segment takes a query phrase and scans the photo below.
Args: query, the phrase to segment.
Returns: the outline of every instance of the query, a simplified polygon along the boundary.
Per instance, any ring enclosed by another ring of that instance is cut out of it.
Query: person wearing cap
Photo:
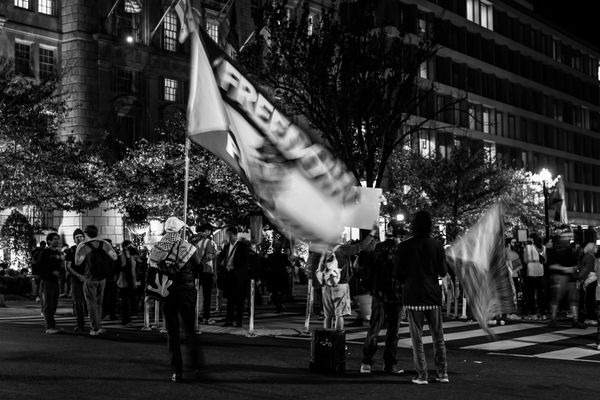
[[[162,312],[166,324],[168,348],[170,356],[170,362],[172,370],[171,381],[176,383],[183,382],[183,361],[180,343],[180,316],[189,345],[188,352],[191,367],[198,371],[201,367],[201,359],[195,330],[196,312],[196,303],[197,291],[195,285],[195,277],[202,269],[202,264],[197,248],[185,239],[184,230],[187,226],[184,222],[175,217],[169,217],[164,224],[166,233],[150,252],[149,261],[149,268],[157,268],[159,262],[168,258],[176,262],[177,272],[168,276],[172,283],[168,288],[169,295],[165,299],[162,306]]]
[[[392,224],[386,234],[386,240],[376,244],[373,254],[373,261],[372,266],[368,271],[367,280],[372,298],[369,328],[363,347],[363,357],[361,362],[360,373],[365,374],[371,374],[373,359],[376,352],[379,333],[383,327],[387,325],[384,353],[384,372],[396,375],[403,374],[404,370],[396,368],[397,358],[398,329],[402,312],[402,285],[392,274],[396,262],[395,255],[395,249],[407,232],[400,224]]]
[[[80,265],[76,266],[74,263],[75,253],[78,245],[84,241],[85,237],[84,232],[78,228],[73,233],[73,237],[75,244],[68,249],[65,256],[66,266],[67,273],[69,277],[71,285],[71,292],[74,311],[77,323],[75,330],[80,331],[84,331],[85,303],[83,289],[84,276],[85,272],[85,265]]]

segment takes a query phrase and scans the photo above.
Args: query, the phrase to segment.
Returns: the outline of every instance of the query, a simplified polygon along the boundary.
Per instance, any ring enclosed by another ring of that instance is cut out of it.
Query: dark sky
[[[595,45],[600,51],[600,18],[595,7],[598,2],[590,0],[531,0],[534,6],[535,12],[547,19],[561,26],[566,30],[576,35],[581,37],[590,44]]]

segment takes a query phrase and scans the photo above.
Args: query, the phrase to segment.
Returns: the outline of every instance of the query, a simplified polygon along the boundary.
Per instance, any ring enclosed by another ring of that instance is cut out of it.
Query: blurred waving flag
[[[502,207],[499,203],[489,209],[474,226],[469,229],[464,236],[457,238],[446,251],[448,262],[458,278],[474,317],[489,336],[495,337],[487,322],[502,314],[515,312],[515,307],[510,275],[507,266],[504,245],[504,228]]]
[[[235,67],[228,57],[206,34],[203,29],[198,29],[198,19],[187,0],[179,0],[175,9],[184,28],[180,41],[191,35],[191,63],[190,92],[188,102],[188,135],[192,141],[206,148],[226,162],[238,174],[253,193],[266,216],[283,231],[296,237],[332,243],[339,240],[344,226],[370,228],[377,218],[379,209],[366,200],[369,196],[361,196],[362,191],[355,187],[356,180],[341,161],[333,157],[329,150],[315,140],[276,109],[269,99],[243,74]],[[364,220],[367,214],[368,226],[355,226],[356,216]]]
[[[554,220],[564,225],[568,224],[565,196],[565,186],[563,181],[562,176],[558,175],[553,195],[550,202],[550,207],[554,209]]]
[[[142,10],[142,6],[143,0],[125,0],[124,7],[125,12],[128,13],[140,13]]]

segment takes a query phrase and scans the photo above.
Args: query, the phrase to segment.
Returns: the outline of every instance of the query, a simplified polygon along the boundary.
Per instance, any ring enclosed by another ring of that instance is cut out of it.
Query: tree
[[[390,163],[390,192],[386,195],[388,203],[385,207],[390,214],[400,210],[412,213],[420,209],[427,209],[431,212],[433,219],[446,226],[446,240],[451,241],[459,234],[476,222],[485,210],[495,202],[501,200],[506,203],[511,216],[527,215],[530,221],[534,221],[539,212],[534,213],[539,207],[531,207],[531,202],[527,201],[524,196],[528,191],[524,190],[529,182],[525,171],[507,167],[491,159],[489,154],[481,146],[475,146],[475,142],[464,140],[457,146],[452,147],[447,157],[437,154],[432,157],[426,157],[417,153],[395,155],[394,161]],[[519,220],[512,217],[513,223]]]
[[[58,80],[53,78],[42,80],[16,75],[10,62],[0,58],[0,166],[0,209],[31,204],[45,210],[81,210],[100,203],[99,188],[97,184],[97,176],[103,171],[99,145],[84,144],[73,137],[61,138],[59,134],[60,124],[67,112],[66,102],[58,90]]]
[[[10,252],[9,255],[14,255],[11,259],[11,267],[14,269],[20,269],[30,266],[31,252],[32,248],[35,247],[35,239],[33,233],[33,228],[26,217],[15,209],[11,213],[8,217],[0,230],[0,248]]]
[[[160,128],[155,141],[141,140],[125,151],[124,157],[110,166],[109,172],[105,176],[105,195],[115,207],[129,216],[134,210],[136,214],[144,213],[149,216],[166,217],[173,215],[181,215],[183,211],[185,136],[185,120],[180,116],[169,120]],[[193,145],[190,152],[190,158],[188,204],[188,216],[199,221],[210,222],[216,225],[237,222],[246,217],[249,211],[257,209],[248,190],[234,173],[221,161],[200,146]]]
[[[270,92],[288,114],[295,116],[311,131],[317,131],[330,145],[335,155],[342,159],[358,181],[365,179],[367,186],[381,186],[390,157],[406,136],[425,128],[436,129],[430,120],[440,113],[453,108],[456,103],[452,101],[439,109],[429,107],[435,87],[419,79],[420,66],[435,54],[436,48],[429,34],[416,34],[385,19],[388,14],[384,8],[390,6],[389,2],[357,1],[335,6],[323,7],[319,24],[313,24],[309,11],[309,1],[303,1],[294,9],[297,14],[288,17],[286,2],[268,2],[257,20],[256,40],[241,51],[239,60],[254,78]],[[384,16],[376,28],[373,23],[375,14]]]

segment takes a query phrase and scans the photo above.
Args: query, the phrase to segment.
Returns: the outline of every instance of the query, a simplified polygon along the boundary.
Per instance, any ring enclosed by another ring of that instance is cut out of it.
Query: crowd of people
[[[172,217],[165,222],[166,233],[147,255],[125,241],[116,249],[110,241],[97,238],[98,230],[93,224],[73,233],[75,245],[63,251],[59,247],[59,235],[51,232],[46,239],[46,246],[35,255],[35,270],[40,279],[40,293],[47,334],[57,333],[54,315],[61,288],[61,276],[65,270],[78,330],[85,330],[85,318],[89,318],[89,335],[102,335],[102,318],[116,319],[119,313],[123,325],[130,324],[131,316],[141,311],[147,296],[147,272],[154,268],[160,269],[166,259],[173,258],[174,271],[169,274],[168,285],[156,290],[166,295],[161,307],[166,325],[173,382],[182,381],[183,358],[180,346],[180,322],[189,340],[192,366],[199,370],[203,363],[194,331],[197,313],[201,313],[201,323],[215,324],[211,315],[213,291],[226,299],[226,315],[222,325],[242,327],[249,309],[250,279],[254,278],[258,302],[268,292],[275,311],[284,312],[286,301],[293,301],[291,288],[297,264],[285,239],[275,241],[271,253],[263,255],[233,227],[228,227],[222,248],[213,241],[211,225],[197,226],[194,232],[179,219]],[[413,347],[413,361],[417,376],[411,381],[416,384],[429,383],[427,364],[422,342],[423,324],[427,320],[433,339],[436,382],[449,383],[442,320],[442,286],[440,281],[448,272],[444,250],[440,241],[431,237],[432,223],[427,211],[413,215],[410,234],[403,225],[391,224],[384,241],[379,241],[376,227],[360,241],[341,243],[332,249],[310,249],[306,263],[307,278],[312,280],[315,291],[314,313],[322,315],[324,328],[343,330],[345,317],[351,314],[353,306],[359,306],[357,299],[366,292],[371,299],[369,326],[363,349],[360,373],[371,374],[379,332],[387,326],[384,350],[384,372],[401,375],[403,370],[396,367],[399,321],[407,319]],[[513,292],[517,313],[499,315],[503,321],[520,320],[548,320],[551,325],[556,325],[559,312],[567,310],[575,328],[597,325],[600,296],[597,283],[600,265],[595,242],[575,243],[567,233],[545,239],[532,235],[527,243],[520,243],[513,238],[507,239],[505,251],[508,269],[513,282]],[[203,308],[196,311],[198,290],[202,290]]]
[[[512,277],[517,313],[504,316],[506,321],[522,319],[548,321],[551,326],[556,326],[559,312],[563,312],[571,319],[573,328],[581,328],[598,325],[598,317],[600,309],[597,305],[600,295],[596,296],[598,274],[600,274],[600,265],[598,249],[595,238],[585,241],[575,241],[571,232],[563,232],[545,239],[533,233],[527,242],[519,242],[514,238],[506,239],[506,252],[507,264]]]

